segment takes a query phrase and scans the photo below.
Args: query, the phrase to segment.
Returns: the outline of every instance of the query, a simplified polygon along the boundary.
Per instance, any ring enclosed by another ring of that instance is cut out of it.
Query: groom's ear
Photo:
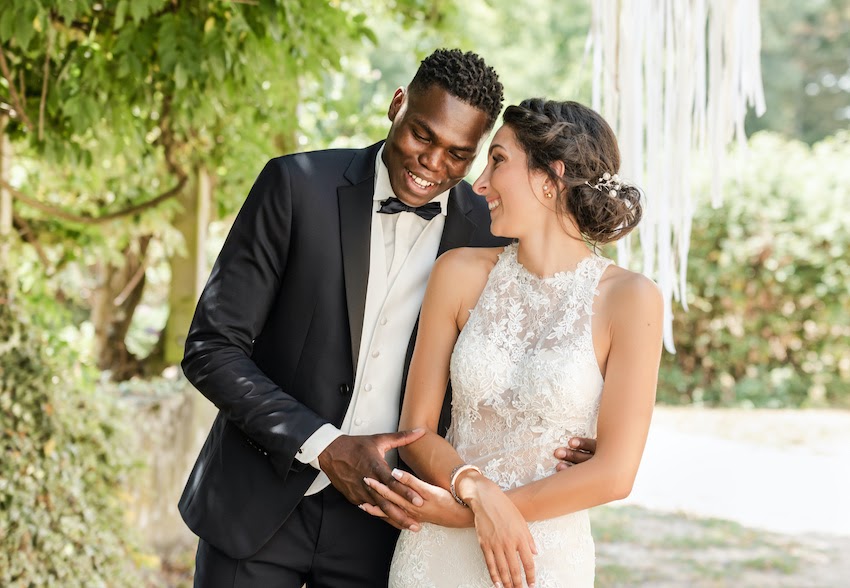
[[[396,90],[391,101],[388,111],[388,119],[393,122],[404,104],[407,96],[406,87],[398,87]]]

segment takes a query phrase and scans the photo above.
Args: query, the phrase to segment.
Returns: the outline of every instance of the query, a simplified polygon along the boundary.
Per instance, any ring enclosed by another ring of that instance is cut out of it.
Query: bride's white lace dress
[[[583,259],[575,270],[541,279],[527,271],[516,259],[516,243],[502,251],[475,308],[457,341],[450,364],[453,391],[452,424],[447,437],[466,463],[474,464],[505,491],[554,474],[557,462],[552,453],[572,436],[594,437],[603,381],[593,349],[591,327],[592,307],[600,277],[612,261],[595,255]],[[389,584],[393,588],[488,588],[492,585],[474,529],[453,529],[427,524],[417,533],[402,530],[393,559]],[[595,555],[587,510],[529,524],[539,553],[535,558],[536,588],[593,586]]]

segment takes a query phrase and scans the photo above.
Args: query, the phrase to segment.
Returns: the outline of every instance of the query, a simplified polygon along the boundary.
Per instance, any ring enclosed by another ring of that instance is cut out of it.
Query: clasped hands
[[[410,431],[360,436],[342,435],[332,442],[318,457],[319,466],[328,477],[332,485],[345,496],[348,501],[356,505],[370,504],[379,509],[391,524],[397,527],[415,531],[419,531],[419,522],[415,519],[403,508],[386,498],[373,492],[365,482],[367,478],[379,482],[389,489],[399,503],[410,505],[411,509],[424,504],[424,499],[416,490],[397,481],[385,459],[386,451],[412,443],[425,435],[425,429],[415,429]]]
[[[319,455],[319,465],[334,486],[351,502],[374,516],[381,517],[396,528],[418,531],[421,521],[448,527],[471,527],[474,523],[472,512],[458,504],[446,489],[428,483],[407,472],[391,469],[384,458],[387,451],[415,442],[425,434],[425,429],[415,429],[410,431],[360,436],[341,435]],[[555,468],[559,471],[589,459],[595,451],[596,443],[593,439],[571,438],[566,447],[557,448],[553,455],[560,461]]]
[[[523,577],[529,587],[535,583],[535,568],[533,556],[538,552],[525,519],[507,495],[494,483],[476,471],[463,472],[458,478],[459,493],[470,507],[461,506],[446,489],[428,483],[407,472],[390,468],[385,459],[388,450],[412,443],[424,435],[424,428],[410,431],[366,436],[340,436],[319,456],[319,465],[334,485],[351,502],[369,514],[383,519],[396,528],[419,531],[422,521],[446,527],[475,527],[487,568],[494,585],[511,588],[524,586]],[[557,448],[553,454],[559,461],[555,469],[559,471],[591,458],[596,448],[595,439],[571,438],[566,447]]]

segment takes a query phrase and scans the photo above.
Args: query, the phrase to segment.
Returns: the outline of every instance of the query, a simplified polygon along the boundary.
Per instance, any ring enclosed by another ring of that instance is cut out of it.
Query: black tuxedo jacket
[[[279,529],[318,473],[293,457],[301,446],[323,423],[341,425],[351,397],[363,323],[370,256],[370,237],[375,165],[380,143],[362,150],[340,149],[290,155],[271,160],[259,175],[233,225],[198,304],[188,337],[182,367],[189,380],[220,409],[178,505],[185,522],[196,534],[233,558],[244,558],[256,552]],[[438,253],[460,246],[497,246],[506,243],[489,235],[489,214],[485,202],[465,181],[453,189],[448,200],[448,213]],[[413,347],[415,329],[408,344],[407,364]],[[447,425],[448,411],[444,410],[443,427]]]

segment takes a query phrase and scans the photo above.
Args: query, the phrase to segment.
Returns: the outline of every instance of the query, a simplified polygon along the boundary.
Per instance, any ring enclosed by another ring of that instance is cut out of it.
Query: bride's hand
[[[470,527],[474,524],[470,511],[457,503],[448,491],[440,487],[424,482],[412,474],[395,468],[392,472],[393,477],[423,498],[423,505],[417,506],[402,496],[394,492],[385,485],[378,481],[367,477],[365,481],[371,492],[391,502],[402,509],[419,522],[427,522],[446,527]],[[365,504],[360,507],[368,513],[380,517],[386,517],[382,510],[370,504]]]
[[[492,582],[506,587],[521,588],[523,584],[523,571],[528,586],[533,586],[535,581],[535,570],[533,556],[538,553],[526,520],[500,487],[477,472],[471,472],[463,476],[463,486],[458,492],[473,512],[475,527]]]

